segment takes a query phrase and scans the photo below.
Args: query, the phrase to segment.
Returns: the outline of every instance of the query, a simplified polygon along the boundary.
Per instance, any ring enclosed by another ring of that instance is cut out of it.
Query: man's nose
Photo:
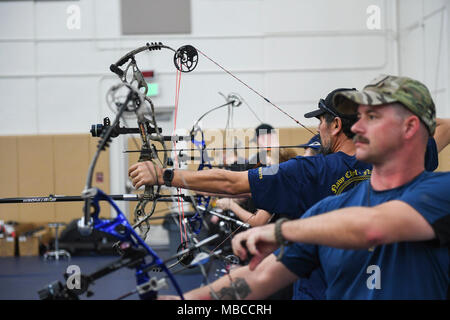
[[[352,125],[351,130],[353,133],[358,134],[356,133],[361,133],[362,131],[362,122],[361,118],[359,119]]]

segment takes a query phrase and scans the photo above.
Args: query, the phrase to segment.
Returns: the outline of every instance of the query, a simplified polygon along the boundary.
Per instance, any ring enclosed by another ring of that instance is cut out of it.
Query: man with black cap
[[[233,299],[260,299],[300,277],[304,277],[319,269],[323,271],[327,286],[326,295],[327,299],[445,299],[449,282],[448,272],[450,264],[447,247],[450,243],[450,172],[426,172],[424,157],[429,138],[434,134],[436,126],[435,107],[428,89],[418,81],[406,77],[382,76],[366,86],[362,92],[351,90],[338,92],[333,100],[339,104],[339,99],[357,104],[358,120],[351,128],[355,135],[356,158],[373,164],[371,178],[339,196],[325,198],[309,209],[302,218],[250,229],[233,237],[233,250],[241,259],[246,259],[249,253],[253,255],[249,265],[235,270],[230,275],[220,278],[210,285],[190,291],[183,296],[187,299],[224,298]]]
[[[311,157],[296,157],[278,165],[253,169],[247,171],[237,172],[217,169],[197,171],[162,169],[155,166],[142,163],[135,164],[129,168],[129,174],[133,184],[137,188],[146,184],[152,185],[163,184],[200,191],[242,196],[250,192],[256,207],[272,213],[278,213],[287,215],[294,219],[299,218],[308,209],[319,201],[331,195],[338,195],[350,189],[362,181],[370,178],[372,166],[355,158],[355,146],[352,140],[354,134],[350,130],[351,126],[357,119],[355,115],[355,104],[348,100],[339,101],[335,106],[333,99],[334,95],[339,92],[356,90],[352,89],[336,89],[328,94],[325,100],[321,99],[318,105],[318,109],[305,115],[307,117],[316,117],[321,121],[318,128],[324,153]],[[309,281],[303,281],[304,285],[294,292],[299,299],[314,299],[324,297],[325,286],[321,285],[322,281],[320,272],[313,272]],[[427,162],[433,162],[431,167],[437,168],[437,153],[436,146],[431,145]]]

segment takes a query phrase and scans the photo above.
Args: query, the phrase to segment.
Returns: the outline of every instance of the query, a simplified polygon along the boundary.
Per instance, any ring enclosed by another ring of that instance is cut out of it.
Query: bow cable
[[[254,89],[239,78],[215,61],[209,57],[207,55],[197,48],[196,49],[197,51],[206,58],[225,72],[231,76],[256,94],[268,103],[270,104],[295,122],[314,135],[316,134],[313,132],[308,128],[297,120],[282,109],[273,103],[267,98]]]

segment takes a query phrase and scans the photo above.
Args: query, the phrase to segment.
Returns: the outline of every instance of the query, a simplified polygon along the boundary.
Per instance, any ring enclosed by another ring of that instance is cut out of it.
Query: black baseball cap
[[[336,117],[345,118],[354,118],[355,114],[349,114],[338,111],[333,101],[334,96],[337,92],[344,91],[348,91],[357,90],[354,88],[351,89],[347,88],[338,88],[329,93],[325,99],[320,99],[318,105],[318,109],[305,114],[304,115],[305,118],[310,118],[314,117],[318,118],[325,113],[329,113]]]

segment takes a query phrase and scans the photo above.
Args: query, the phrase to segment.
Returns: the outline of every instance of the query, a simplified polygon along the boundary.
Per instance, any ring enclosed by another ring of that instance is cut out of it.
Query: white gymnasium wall
[[[91,124],[101,123],[103,117],[112,115],[105,102],[105,93],[111,85],[118,83],[118,79],[109,71],[109,66],[128,51],[149,42],[160,41],[175,48],[185,44],[193,44],[306,125],[316,126],[316,120],[303,119],[303,114],[316,106],[318,99],[337,87],[360,87],[380,73],[400,73],[419,77],[432,85],[436,63],[431,63],[432,67],[423,66],[423,55],[435,58],[436,24],[437,15],[425,20],[428,31],[425,36],[414,30],[397,35],[398,26],[407,27],[428,13],[448,2],[410,1],[367,0],[191,0],[192,33],[187,35],[121,36],[120,0],[82,0],[77,1],[0,1],[0,134],[1,135],[73,133],[88,133]],[[183,74],[177,128],[189,128],[202,113],[225,102],[218,92],[240,94],[259,115],[262,120],[278,127],[295,127],[295,123],[200,55],[199,65],[193,73]],[[141,69],[154,69],[161,93],[153,100],[157,109],[166,110],[174,107],[175,74],[170,51],[162,51],[138,55],[138,63]],[[119,138],[111,145],[111,171],[124,175],[111,174],[111,193],[123,192],[126,179],[126,160],[121,151],[125,148],[124,139]],[[439,76],[438,101],[448,102],[448,48],[441,54],[442,70]],[[234,127],[254,127],[259,123],[245,106],[234,111]],[[366,23],[369,15],[366,11],[371,4],[381,8],[381,25],[379,30],[368,30]],[[225,127],[226,109],[212,114],[202,122],[205,128],[221,128]],[[72,5],[80,6],[81,29],[69,30],[66,25],[69,15],[66,10]],[[171,121],[161,122],[165,133],[170,134],[173,125]],[[426,42],[427,50],[422,50],[416,39],[421,38]],[[449,31],[447,23],[443,38],[448,39]],[[424,10],[416,7],[426,2]],[[149,12],[149,19],[158,12]]]
[[[450,78],[450,52],[449,48],[450,30],[449,20],[450,12],[450,0],[398,0],[398,24],[399,72],[401,75],[410,76],[424,82],[428,87],[432,93],[437,109],[437,115],[441,117],[450,117],[450,92],[449,88]]]
[[[301,1],[249,0],[191,0],[192,34],[186,35],[120,36],[120,0],[82,0],[78,1],[0,1],[0,93],[3,98],[1,106],[0,131],[1,135],[24,134],[73,133],[86,132],[91,124],[98,122],[109,113],[104,97],[106,90],[119,80],[109,71],[109,65],[126,52],[147,42],[160,41],[175,48],[185,44],[191,44],[199,48],[287,111],[307,124],[316,124],[302,119],[302,115],[331,90],[340,86],[361,86],[380,72],[395,73],[397,68],[395,37],[395,5],[392,1],[330,0]],[[294,123],[201,56],[199,66],[192,74],[183,74],[178,123],[180,127],[189,127],[200,114],[224,101],[217,92],[238,92],[259,114],[261,119],[279,127],[296,126]],[[161,94],[153,100],[157,108],[172,108],[174,103],[175,75],[170,51],[144,54],[138,57],[141,69],[155,69]],[[381,30],[367,30],[367,6],[375,4],[381,8]],[[236,111],[235,127],[254,127],[259,122],[245,108]],[[81,14],[81,29],[69,30],[66,26],[69,15],[66,10],[72,4],[79,6]],[[210,117],[204,124],[208,127],[222,127],[224,114]],[[170,131],[171,121],[165,124]]]

